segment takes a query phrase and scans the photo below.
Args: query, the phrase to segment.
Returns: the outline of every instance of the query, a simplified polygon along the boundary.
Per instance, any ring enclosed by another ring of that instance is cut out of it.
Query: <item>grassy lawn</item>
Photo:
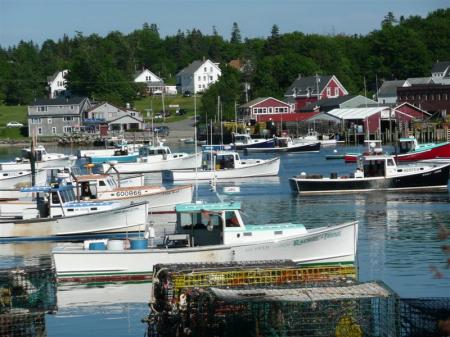
[[[0,139],[10,138],[11,139],[24,139],[27,132],[26,128],[27,122],[27,106],[10,106],[0,105]],[[23,124],[26,126],[23,128],[6,128],[6,124],[11,121],[15,121]]]
[[[0,126],[6,126],[7,123],[11,121],[15,121],[21,123],[25,125],[27,124],[27,106],[12,106],[0,105]]]
[[[171,115],[165,119],[165,122],[172,122],[184,119],[189,117],[194,116],[194,97],[184,97],[181,95],[177,95],[175,96],[164,96],[164,101],[165,111],[171,112]],[[163,110],[162,97],[163,96],[157,95],[143,98],[140,100],[134,102],[134,107],[137,111],[141,112],[146,120],[148,120],[147,115],[146,109],[151,109],[155,115]],[[187,112],[187,114],[180,116],[175,115],[176,108],[170,106],[174,105],[178,105],[180,109],[185,109]],[[200,97],[197,97],[197,112],[199,111]],[[154,123],[162,122],[162,119],[155,119]]]

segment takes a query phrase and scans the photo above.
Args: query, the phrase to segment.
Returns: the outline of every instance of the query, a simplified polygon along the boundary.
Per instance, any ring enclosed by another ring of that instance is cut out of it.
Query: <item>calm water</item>
[[[327,161],[324,156],[333,152],[334,148],[326,148],[317,154],[286,154],[282,156],[280,177],[237,181],[224,184],[219,183],[217,189],[220,194],[224,186],[237,185],[241,187],[241,194],[231,197],[242,202],[244,213],[252,223],[300,222],[309,227],[314,227],[354,220],[358,220],[360,224],[359,231],[358,260],[361,280],[382,280],[403,297],[438,297],[450,295],[450,273],[447,267],[447,258],[440,248],[445,243],[437,239],[439,226],[450,228],[450,196],[449,192],[437,193],[365,193],[335,196],[299,196],[291,193],[288,182],[288,178],[303,171],[327,175],[331,172],[350,173],[355,168],[354,164],[344,164],[341,160]],[[46,328],[48,336],[144,336],[146,326],[139,321],[147,314],[148,285],[114,285],[102,287],[71,287],[57,288],[58,312],[46,316]],[[0,268],[22,265],[51,264],[50,255],[53,243],[15,243],[0,245]],[[210,192],[208,184],[199,184],[199,197],[210,200],[216,200],[216,196]],[[18,156],[18,148],[0,149],[0,159],[4,160]],[[70,153],[73,149],[68,148],[48,147],[49,151]],[[339,152],[362,150],[350,147],[338,147]],[[434,269],[442,273],[440,278],[435,277]],[[257,157],[269,157],[261,154]]]

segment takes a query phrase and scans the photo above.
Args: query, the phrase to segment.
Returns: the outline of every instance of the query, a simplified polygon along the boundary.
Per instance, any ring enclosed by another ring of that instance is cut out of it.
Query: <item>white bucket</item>
[[[108,240],[107,246],[107,250],[116,251],[120,251],[124,250],[124,241],[122,240]]]

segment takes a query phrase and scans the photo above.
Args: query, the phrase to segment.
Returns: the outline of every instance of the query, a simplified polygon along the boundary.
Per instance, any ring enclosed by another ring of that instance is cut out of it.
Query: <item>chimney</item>
[[[203,56],[203,62],[207,61],[206,60],[205,56]]]

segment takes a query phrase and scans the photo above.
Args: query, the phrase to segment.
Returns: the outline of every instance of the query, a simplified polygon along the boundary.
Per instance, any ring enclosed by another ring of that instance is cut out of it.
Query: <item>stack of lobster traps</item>
[[[45,312],[52,312],[56,310],[56,282],[54,271],[48,268],[32,267],[0,270],[0,336],[12,336],[16,337],[27,336],[37,336],[41,337],[46,336],[45,317]]]

